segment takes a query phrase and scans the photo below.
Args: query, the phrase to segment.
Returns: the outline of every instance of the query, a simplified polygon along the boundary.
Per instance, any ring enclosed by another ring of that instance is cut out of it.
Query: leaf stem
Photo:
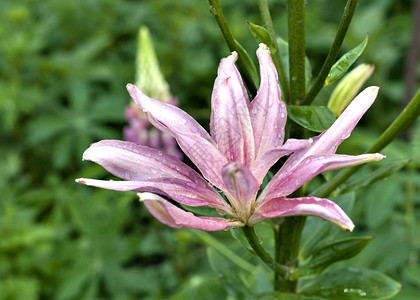
[[[261,245],[260,242],[257,237],[254,228],[251,226],[244,226],[246,227],[242,227],[244,233],[250,245],[255,252],[261,259],[265,264],[275,271],[277,276],[277,274],[283,277],[288,277],[289,273],[289,270],[285,267],[276,263],[272,258],[265,250]]]
[[[288,34],[289,56],[290,91],[290,103],[293,104],[303,101],[305,94],[305,0],[287,0],[288,24]]]
[[[304,99],[301,104],[304,105],[310,105],[322,88],[325,80],[329,73],[331,68],[336,60],[345,37],[352,19],[358,3],[358,0],[348,0],[345,9],[344,13],[341,20],[333,43],[325,61],[320,71],[316,80],[312,86]]]
[[[420,88],[416,94],[400,115],[399,115],[387,129],[365,153],[372,153],[380,151],[409,127],[411,126],[420,114]],[[321,197],[325,197],[331,194],[337,187],[343,183],[363,165],[358,165],[342,171],[336,176],[324,184],[312,193],[313,196]]]
[[[242,52],[238,49],[238,45],[231,32],[228,25],[224,15],[220,6],[218,0],[208,0],[210,7],[210,11],[214,16],[216,20],[224,38],[231,52],[236,51],[238,54]],[[244,59],[245,58],[240,56],[242,55],[238,55],[237,65],[240,72],[243,76],[245,83],[249,90],[252,95],[256,95],[257,87],[256,83],[253,79],[250,70],[246,66]]]
[[[258,0],[259,9],[261,17],[264,23],[264,27],[266,28],[268,32],[273,45],[275,45],[275,51],[276,52],[272,53],[273,62],[277,70],[279,77],[280,84],[282,91],[284,100],[285,100],[287,104],[290,98],[289,82],[284,66],[281,59],[278,45],[276,40],[276,36],[273,25],[271,16],[268,5],[267,0]]]

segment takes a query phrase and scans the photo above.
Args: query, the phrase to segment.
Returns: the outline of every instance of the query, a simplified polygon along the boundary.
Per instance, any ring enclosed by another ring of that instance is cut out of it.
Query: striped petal
[[[284,145],[280,148],[270,149],[272,150],[266,151],[262,156],[258,157],[251,167],[251,171],[254,176],[261,185],[262,181],[270,168],[282,157],[290,154],[296,151],[301,151],[308,148],[312,143],[312,139],[304,140],[288,139]]]
[[[136,191],[157,193],[172,199],[176,202],[190,206],[208,206],[213,207],[225,212],[226,214],[230,214],[231,210],[225,201],[221,198],[219,194],[212,192],[205,188],[200,187],[191,182],[177,179],[138,181],[128,181],[100,180],[84,178],[78,178],[76,182],[87,185],[107,189],[119,191]]]
[[[382,159],[385,157],[380,154],[366,154],[355,156],[333,154],[328,156],[318,155],[310,156],[306,158],[298,165],[292,168],[289,167],[287,161],[285,164],[273,178],[266,187],[262,194],[261,194],[259,202],[263,203],[273,198],[280,197],[291,194],[306,182],[310,180],[320,173],[332,170],[361,164],[372,161],[377,161]]]
[[[255,213],[256,214],[265,218],[283,217],[292,216],[316,216],[327,220],[339,226],[346,231],[352,231],[354,227],[354,224],[341,208],[333,202],[327,199],[312,197],[303,197],[301,198],[275,198],[260,206]]]
[[[247,93],[239,73],[234,63],[237,57],[237,53],[233,52],[229,57],[222,59],[218,71],[218,75],[215,81],[212,97],[212,107],[210,127],[211,134],[217,144],[219,149],[226,157],[229,162],[240,161],[244,166],[249,167],[255,156],[253,133],[248,107],[249,101]]]
[[[183,210],[161,197],[151,193],[139,193],[138,195],[140,199],[145,205],[146,207],[153,216],[163,223],[171,227],[178,228],[190,228],[208,231],[226,230],[232,227],[237,227],[242,225],[241,223],[232,221],[227,219],[212,217],[198,217],[189,212]]]
[[[256,96],[250,105],[249,109],[251,116],[252,125],[254,132],[255,146],[258,158],[268,151],[280,147],[283,143],[285,122],[286,124],[287,114],[285,104],[282,102],[280,89],[278,83],[278,77],[276,69],[272,61],[269,49],[266,45],[260,44],[257,54],[260,64],[261,83]]]
[[[178,108],[172,105],[164,103],[148,97],[141,92],[135,85],[128,84],[127,88],[131,96],[143,111],[147,112],[150,120],[155,127],[172,135],[177,141],[182,150],[200,170],[204,177],[208,179],[212,184],[222,189],[224,188],[221,176],[221,169],[227,162],[226,158],[217,148],[214,142],[208,133],[190,115]]]

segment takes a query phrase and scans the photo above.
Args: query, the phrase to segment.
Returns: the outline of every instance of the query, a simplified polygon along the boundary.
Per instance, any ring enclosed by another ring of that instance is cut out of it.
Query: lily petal
[[[167,132],[175,138],[183,151],[199,169],[203,175],[214,185],[222,189],[224,188],[221,176],[221,169],[227,162],[226,158],[217,148],[214,142],[208,133],[189,115],[177,107],[148,97],[144,94],[134,85],[128,84],[127,88],[131,96],[143,111],[147,112],[150,120],[158,129]]]
[[[357,165],[372,161],[377,161],[383,159],[383,155],[377,153],[375,154],[366,154],[354,156],[333,154],[328,156],[318,155],[310,156],[304,159],[297,167],[290,168],[287,161],[283,166],[268,184],[262,194],[261,194],[259,202],[263,203],[268,200],[273,198],[280,197],[291,194],[306,182],[310,180],[320,173],[336,169]]]
[[[75,180],[76,182],[91,186],[118,191],[132,191],[151,192],[160,194],[172,199],[179,203],[191,206],[208,206],[216,208],[220,211],[223,211],[227,214],[231,214],[231,210],[229,206],[217,192],[213,193],[211,190],[198,186],[191,182],[172,178],[167,180],[132,181],[118,181],[108,180],[110,181],[84,178],[80,178]]]
[[[334,154],[341,142],[348,138],[356,125],[367,110],[368,110],[375,100],[377,96],[379,88],[373,86],[365,89],[355,98],[334,123],[330,128],[325,131],[319,136],[305,155],[305,157],[315,154]]]
[[[259,189],[259,185],[252,173],[239,162],[232,162],[223,167],[222,171],[222,175],[224,182],[228,192],[227,195],[229,200],[234,207],[236,212],[238,213],[242,220],[246,220],[250,214],[251,208],[251,203],[253,203],[255,199],[256,194]]]
[[[327,220],[339,226],[346,231],[352,231],[354,227],[353,223],[343,210],[336,204],[328,199],[313,197],[303,197],[299,198],[276,198],[272,199],[257,209],[256,214],[266,218],[282,217],[303,215],[306,216],[316,216]]]
[[[266,152],[272,149],[280,147],[283,143],[284,135],[284,129],[287,117],[286,107],[281,98],[281,93],[278,82],[278,77],[276,69],[272,61],[269,49],[266,45],[260,44],[257,54],[260,64],[261,83],[256,96],[250,105],[249,109],[251,116],[252,125],[254,132],[255,146],[257,153],[256,157],[260,157]]]
[[[139,198],[145,205],[151,214],[161,222],[171,227],[178,228],[190,228],[208,231],[226,230],[232,227],[237,227],[243,225],[238,222],[233,222],[227,219],[212,217],[198,217],[189,212],[185,211],[170,203],[170,202],[159,196],[151,193],[138,193]]]
[[[260,184],[261,184],[265,176],[270,168],[282,157],[290,154],[296,151],[301,151],[308,148],[312,143],[312,139],[303,140],[293,139],[288,139],[284,145],[280,148],[271,149],[256,159],[256,160],[251,167],[251,171],[254,176]]]
[[[90,160],[102,166],[112,174],[125,180],[139,181],[143,180],[167,178],[176,178],[191,181],[202,186],[208,186],[208,184],[198,173],[175,157],[159,150],[136,144],[131,142],[115,140],[103,140],[93,144],[83,153],[83,160]]]
[[[229,57],[222,59],[218,71],[218,75],[215,81],[212,97],[212,106],[210,127],[210,131],[220,150],[230,162],[239,161],[244,165],[248,167],[254,159],[255,152],[251,121],[248,109],[249,99],[240,75],[234,63],[237,57],[237,53],[233,52]]]

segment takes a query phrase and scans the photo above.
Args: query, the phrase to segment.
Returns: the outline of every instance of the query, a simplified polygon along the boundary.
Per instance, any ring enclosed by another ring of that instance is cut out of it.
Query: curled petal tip
[[[76,183],[85,184],[86,184],[86,182],[83,178],[79,178],[75,180]]]

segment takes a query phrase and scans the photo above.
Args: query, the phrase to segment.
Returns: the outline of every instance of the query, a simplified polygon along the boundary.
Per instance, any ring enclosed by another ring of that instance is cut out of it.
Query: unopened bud
[[[170,101],[171,97],[168,84],[165,80],[160,70],[159,65],[148,28],[143,26],[139,28],[138,37],[138,43],[136,61],[136,86],[144,92],[148,96],[166,103]]]
[[[341,79],[339,83],[334,90],[329,99],[328,106],[334,114],[338,117],[354,98],[360,90],[365,81],[369,78],[372,73],[374,69],[374,65],[361,64]]]

